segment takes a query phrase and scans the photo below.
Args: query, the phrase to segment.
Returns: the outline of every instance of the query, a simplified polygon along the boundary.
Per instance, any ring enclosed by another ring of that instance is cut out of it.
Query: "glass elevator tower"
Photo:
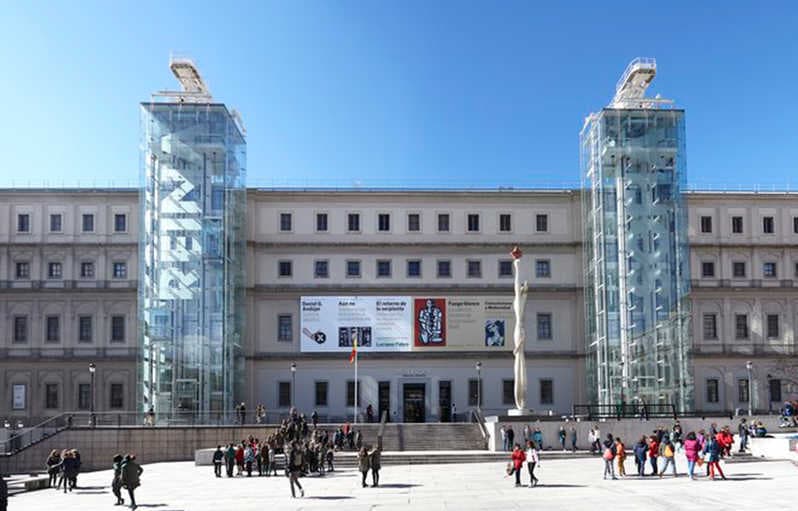
[[[141,104],[142,149],[142,226],[139,300],[140,342],[138,373],[138,402],[140,410],[146,411],[153,407],[159,421],[168,416],[191,415],[198,420],[218,420],[233,410],[243,379],[242,342],[245,324],[243,303],[246,193],[245,185],[246,143],[240,117],[223,104],[215,103],[192,61],[172,58],[170,67],[182,86],[183,91],[155,93],[152,101]]]
[[[672,108],[672,101],[645,97],[646,89],[657,73],[654,59],[636,59],[628,67],[617,85],[615,98],[609,106],[589,116],[580,135],[580,161],[583,184],[582,199],[584,222],[584,258],[588,393],[594,403],[602,405],[633,404],[673,404],[680,412],[693,409],[693,381],[691,377],[689,311],[689,254],[687,248],[687,213],[684,195],[686,175],[684,110]]]

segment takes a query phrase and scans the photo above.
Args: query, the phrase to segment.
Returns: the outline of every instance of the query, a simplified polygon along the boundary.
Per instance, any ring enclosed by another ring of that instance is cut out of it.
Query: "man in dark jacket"
[[[225,452],[225,457],[226,469],[227,477],[233,477],[234,468],[235,464],[235,449],[232,444],[229,444],[227,449]]]
[[[377,446],[370,455],[370,461],[372,476],[373,487],[379,487],[379,472],[381,468],[381,449]]]
[[[740,423],[738,426],[738,431],[740,442],[739,453],[744,453],[746,450],[748,441],[749,431],[747,423],[745,418],[742,418]]]
[[[224,454],[221,448],[221,445],[217,445],[217,450],[213,454],[213,458],[214,472],[216,477],[221,477],[223,460],[224,460]]]
[[[508,426],[505,433],[506,442],[506,446],[507,446],[506,450],[510,450],[514,444],[514,432],[512,428],[513,427]]]
[[[134,494],[135,489],[140,486],[140,476],[143,471],[142,467],[136,462],[136,458],[134,454],[126,454],[122,467],[121,473],[123,486],[127,489],[130,499],[131,509],[136,509],[137,507]]]

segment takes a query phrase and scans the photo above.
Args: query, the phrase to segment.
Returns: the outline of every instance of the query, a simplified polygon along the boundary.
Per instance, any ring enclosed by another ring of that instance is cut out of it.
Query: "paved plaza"
[[[632,509],[663,510],[777,509],[794,500],[794,489],[798,484],[798,468],[789,461],[723,463],[728,481],[690,480],[686,477],[602,480],[603,461],[599,458],[585,459],[546,460],[544,454],[541,468],[536,473],[540,480],[540,486],[515,488],[513,479],[504,475],[505,463],[385,466],[381,472],[381,488],[361,488],[360,474],[353,469],[340,470],[329,476],[302,478],[307,496],[303,499],[291,499],[287,477],[215,479],[211,467],[197,467],[191,462],[146,464],[137,498],[140,508],[165,511],[274,510],[326,509],[349,510],[393,510],[414,508],[419,511],[440,510],[495,509],[502,511],[535,507],[542,509],[578,509],[606,505],[616,510]],[[79,480],[81,488],[68,495],[49,489],[25,494],[12,498],[9,509],[13,511],[58,509],[86,511],[116,509],[109,486],[111,471],[82,474]],[[628,470],[634,469],[634,461],[627,460]],[[684,459],[678,470],[685,470]]]

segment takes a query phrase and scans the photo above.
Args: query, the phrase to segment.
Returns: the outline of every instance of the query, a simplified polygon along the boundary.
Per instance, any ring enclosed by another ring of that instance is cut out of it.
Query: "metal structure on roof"
[[[152,94],[153,98],[163,98],[168,101],[183,103],[212,103],[213,99],[209,89],[202,77],[197,66],[191,58],[183,56],[178,56],[170,55],[169,65],[170,69],[181,86],[182,90],[178,91],[165,90],[156,92]]]
[[[616,85],[616,93],[609,107],[630,109],[639,108],[660,108],[664,105],[670,105],[674,101],[658,97],[652,98],[645,97],[646,90],[655,78],[657,69],[656,59],[639,57],[630,62]]]

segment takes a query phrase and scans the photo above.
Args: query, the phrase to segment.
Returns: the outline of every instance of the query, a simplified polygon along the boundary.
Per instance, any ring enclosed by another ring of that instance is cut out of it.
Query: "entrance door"
[[[441,422],[452,422],[453,420],[451,406],[451,381],[446,380],[444,381],[439,381],[439,402],[440,418]]]
[[[387,421],[390,421],[390,381],[383,381],[378,383],[378,421],[382,421],[383,412],[385,412],[387,417]]]
[[[425,422],[425,383],[405,383],[403,386],[403,414],[404,422]]]

